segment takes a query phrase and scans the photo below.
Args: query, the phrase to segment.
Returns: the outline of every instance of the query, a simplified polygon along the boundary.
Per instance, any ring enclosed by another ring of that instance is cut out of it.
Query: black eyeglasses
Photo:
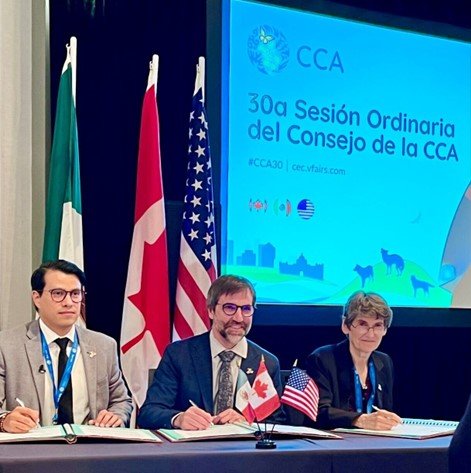
[[[69,293],[71,298],[72,302],[77,303],[82,301],[86,293],[80,289],[76,289],[69,291],[62,289],[54,289],[50,290],[37,291],[40,292],[49,292],[53,301],[56,302],[62,302],[66,297]]]
[[[239,305],[231,303],[227,303],[221,304],[217,303],[216,305],[221,305],[223,311],[225,315],[230,316],[234,316],[239,308],[241,309],[242,316],[247,317],[251,317],[253,314],[255,309],[253,305],[249,304],[245,305]]]

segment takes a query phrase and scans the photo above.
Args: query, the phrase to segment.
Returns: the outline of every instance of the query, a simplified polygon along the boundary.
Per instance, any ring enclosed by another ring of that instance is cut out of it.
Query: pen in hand
[[[189,398],[189,403],[194,407],[199,408],[195,402],[190,399]],[[210,424],[212,426],[215,424],[211,421]]]
[[[374,411],[378,412],[382,412],[389,413],[389,411],[386,411],[377,407],[378,406],[373,405],[372,407]],[[402,424],[402,419],[400,419],[399,423]],[[395,418],[394,420],[396,420]]]
[[[17,397],[16,399],[15,397],[16,402],[20,405],[19,406],[24,408],[26,407],[23,401]],[[37,420],[36,423],[37,427],[41,427],[40,422],[39,424],[39,420]]]

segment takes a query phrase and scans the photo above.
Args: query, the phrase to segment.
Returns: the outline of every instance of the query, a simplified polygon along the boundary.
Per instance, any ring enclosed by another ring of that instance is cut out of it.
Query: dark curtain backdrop
[[[152,54],[159,54],[158,104],[160,117],[162,165],[167,211],[171,289],[173,299],[178,246],[181,202],[183,198],[187,151],[188,121],[198,56],[206,54],[206,1],[201,0],[50,0],[51,97],[53,119],[59,78],[65,55],[65,45],[73,34],[78,38],[77,107],[82,185],[85,265],[87,276],[87,323],[89,328],[104,332],[119,341],[124,291],[133,226],[136,168],[141,107],[147,81],[148,64]],[[393,357],[396,373],[396,410],[404,416],[458,419],[464,410],[471,388],[471,328],[429,328],[393,327],[383,341],[382,349]],[[316,347],[341,340],[342,336],[339,327],[287,327],[254,325],[251,338],[279,356],[282,368],[288,369],[296,357],[301,360]],[[339,3],[425,20],[439,21],[467,28],[471,27],[468,0],[393,0],[381,2],[373,0],[351,0]],[[207,83],[208,89],[219,85]]]

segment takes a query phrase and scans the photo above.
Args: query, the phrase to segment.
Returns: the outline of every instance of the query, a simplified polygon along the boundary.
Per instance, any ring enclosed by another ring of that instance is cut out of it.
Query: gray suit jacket
[[[26,406],[39,411],[41,423],[50,424],[52,419],[43,419],[45,383],[47,372],[42,354],[41,340],[38,320],[13,329],[0,332],[0,414],[6,411],[10,411],[17,407],[16,397],[20,398]],[[84,365],[88,390],[90,413],[90,418],[94,419],[101,410],[106,409],[116,414],[128,425],[132,408],[132,404],[129,396],[118,365],[116,342],[111,338],[103,334],[79,327],[76,327]]]

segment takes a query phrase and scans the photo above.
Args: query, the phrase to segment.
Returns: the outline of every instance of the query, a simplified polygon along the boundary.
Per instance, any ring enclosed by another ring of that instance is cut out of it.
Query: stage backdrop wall
[[[52,108],[54,112],[59,75],[65,56],[65,45],[73,34],[78,38],[77,109],[82,184],[85,266],[88,279],[87,314],[89,327],[104,332],[119,340],[124,291],[133,225],[137,150],[141,107],[151,54],[160,54],[158,90],[158,104],[160,115],[162,164],[166,204],[172,301],[175,288],[176,265],[178,260],[181,204],[183,198],[187,151],[188,123],[197,59],[206,52],[206,5],[204,0],[176,0],[169,2],[150,0],[123,0],[86,2],[82,0],[50,0],[51,38],[51,86]],[[383,349],[393,357],[396,369],[396,407],[400,415],[458,419],[463,411],[471,389],[471,329],[447,328],[393,328],[384,339]],[[256,326],[256,316],[251,338],[280,356],[282,368],[287,369],[296,358],[302,359],[317,346],[339,341],[342,337],[339,327]],[[392,13],[432,20],[444,20],[459,26],[471,27],[464,3],[458,1],[410,2],[394,1],[382,6],[373,1],[349,1],[354,6],[388,9]]]

